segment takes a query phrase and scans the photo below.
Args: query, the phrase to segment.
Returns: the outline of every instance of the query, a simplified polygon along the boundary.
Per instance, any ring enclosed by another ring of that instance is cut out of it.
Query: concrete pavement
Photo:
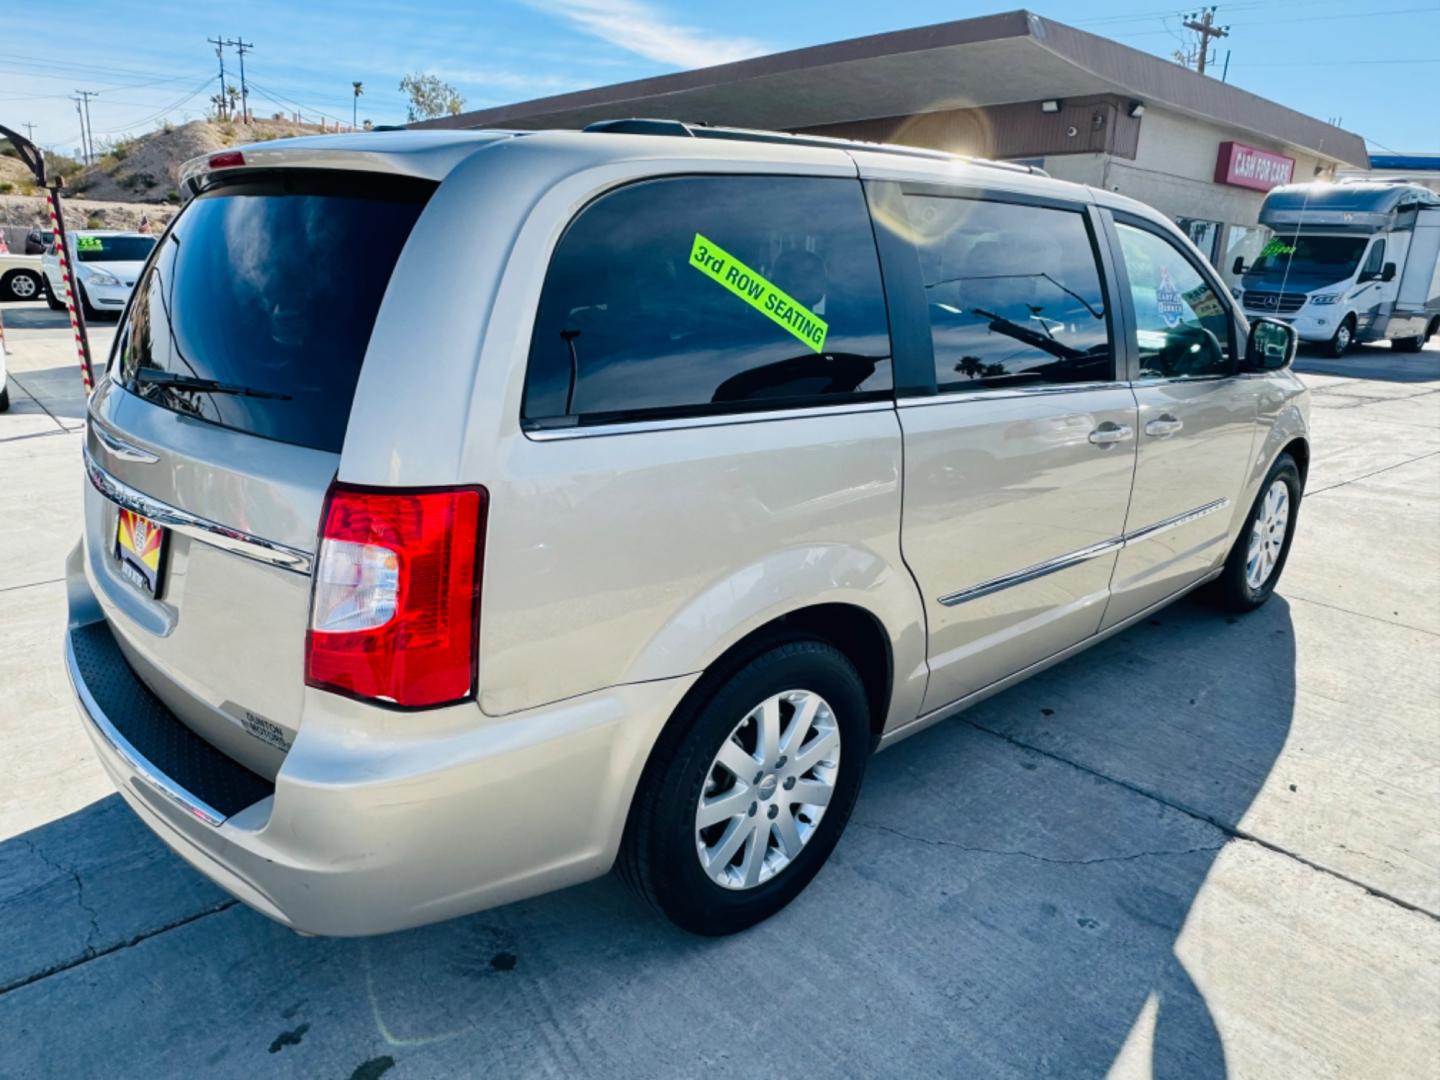
[[[1303,356],[1299,368],[1314,391],[1314,457],[1296,545],[1275,601],[1248,618],[1225,617],[1192,600],[874,759],[853,822],[833,859],[802,898],[769,924],[722,942],[689,938],[652,919],[612,879],[429,928],[367,940],[302,939],[235,903],[189,869],[132,817],[97,765],[71,705],[59,656],[62,559],[78,533],[80,385],[64,321],[38,305],[4,305],[17,404],[0,419],[0,794],[0,1077],[255,1075],[361,1077],[702,1074],[1200,1077],[1440,1077],[1440,652],[1440,349],[1412,357],[1368,347],[1339,362]]]

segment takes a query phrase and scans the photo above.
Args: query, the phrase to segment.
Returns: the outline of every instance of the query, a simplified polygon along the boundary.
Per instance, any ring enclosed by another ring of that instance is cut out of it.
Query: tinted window
[[[1225,303],[1178,247],[1159,235],[1124,224],[1117,225],[1134,304],[1141,377],[1180,378],[1229,374],[1235,369],[1231,359],[1231,318]]]
[[[961,198],[911,195],[906,198],[907,217],[917,239],[934,347],[937,383],[941,391],[1018,387],[1112,379],[1113,359],[1103,294],[1089,230],[1083,215],[1072,211]]]
[[[156,238],[148,236],[112,236],[79,234],[75,237],[76,259],[81,262],[142,262],[148,258],[156,242]]]
[[[1385,248],[1385,239],[1376,239],[1368,253],[1362,272],[1366,274],[1380,275],[1383,269]]]
[[[433,184],[341,174],[296,176],[228,185],[200,195],[185,208],[136,290],[130,321],[118,348],[121,382],[155,403],[233,429],[304,446],[339,452],[376,312],[401,250]],[[145,382],[145,368],[248,388],[269,396],[248,396]]]
[[[889,394],[891,383],[888,329],[873,236],[860,183],[841,179],[782,177],[683,177],[642,182],[604,196],[581,213],[559,243],[542,292],[527,373],[524,414],[528,421],[594,422],[837,402]]]

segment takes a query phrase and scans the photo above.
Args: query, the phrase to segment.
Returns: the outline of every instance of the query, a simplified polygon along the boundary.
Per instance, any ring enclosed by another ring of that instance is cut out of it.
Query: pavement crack
[[[194,913],[102,948],[87,946],[86,953],[72,959],[52,965],[19,979],[0,985],[0,997],[45,979],[139,944],[149,939],[236,906],[240,901],[231,898]],[[50,860],[44,859],[51,865],[55,865]]]
[[[1152,791],[1085,765],[1059,754],[1034,746],[1014,737],[984,726],[970,718],[961,716],[962,720],[972,728],[1052,761],[1069,766],[1088,775],[1123,788],[1197,820],[1210,824],[1229,837],[1254,844],[1360,889],[1372,896],[1440,923],[1440,914],[1325,865],[1257,835],[1241,829],[1229,822],[1192,807],[1167,799]]]
[[[81,962],[95,955],[95,943],[99,936],[99,912],[86,902],[84,882],[80,873],[75,868],[62,865],[53,859],[33,840],[22,837],[32,854],[57,873],[68,876],[74,881],[77,905],[88,915],[90,925],[82,955]]]
[[[1223,847],[1225,843],[1178,849],[1147,850],[1120,855],[1100,856],[1089,858],[1061,858],[1042,855],[1018,849],[1000,849],[968,845],[954,841],[917,835],[890,826],[868,821],[851,821],[854,826],[882,832],[924,845],[948,848],[970,853],[1008,857],[1016,857],[1043,863],[1057,865],[1083,866],[1131,861],[1148,858],[1217,852]]]
[[[1430,458],[1440,454],[1440,450],[1435,450],[1355,477],[1322,487],[1304,491],[1304,497],[1308,498],[1377,476],[1386,472]]]

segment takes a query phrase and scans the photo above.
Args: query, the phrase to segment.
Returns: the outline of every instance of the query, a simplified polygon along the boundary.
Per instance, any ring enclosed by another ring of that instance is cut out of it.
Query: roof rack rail
[[[955,160],[978,166],[1043,176],[1049,175],[1044,169],[1034,166],[959,155],[933,149],[823,136],[718,126],[657,118],[618,118],[594,122],[584,128],[583,132],[653,135],[730,140],[837,149],[858,149],[933,160]]]

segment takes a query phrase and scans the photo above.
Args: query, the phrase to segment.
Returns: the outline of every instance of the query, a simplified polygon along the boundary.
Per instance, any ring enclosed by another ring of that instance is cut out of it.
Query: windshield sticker
[[[817,353],[822,351],[828,331],[827,322],[754,270],[697,232],[692,245],[690,265],[706,275],[782,327]]]
[[[1261,258],[1293,255],[1296,250],[1296,246],[1292,244],[1287,244],[1279,238],[1274,238],[1267,243],[1260,253]]]
[[[1162,267],[1161,278],[1155,294],[1159,314],[1168,327],[1176,327],[1180,322],[1184,312],[1184,306],[1179,291],[1172,281],[1168,267]]]
[[[76,238],[77,251],[99,251],[103,250],[103,241],[100,237],[94,236],[82,236]]]

